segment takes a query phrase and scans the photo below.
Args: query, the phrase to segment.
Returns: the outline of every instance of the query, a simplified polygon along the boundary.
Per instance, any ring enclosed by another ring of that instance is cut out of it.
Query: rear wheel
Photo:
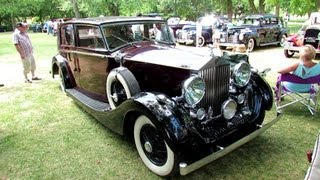
[[[60,86],[62,91],[65,92],[66,88],[66,86],[64,76],[61,68],[59,68],[59,72],[60,82]]]
[[[134,139],[137,151],[138,151],[139,155],[143,162],[151,171],[160,176],[167,176],[172,175],[175,171],[175,169],[177,162],[176,158],[174,153],[163,138],[160,135],[158,131],[154,125],[148,117],[141,115],[136,120],[134,126]]]
[[[292,56],[296,53],[294,51],[286,50],[284,50],[284,53],[285,57],[289,58],[294,57]]]
[[[205,42],[205,41],[204,37],[200,36],[199,38],[198,36],[198,41],[197,42],[199,47],[200,47],[204,46]]]
[[[140,88],[138,83],[135,77],[134,76],[128,69],[124,68],[116,68],[110,72],[107,78],[106,87],[108,101],[112,109],[114,109],[121,104],[121,103],[140,92]]]

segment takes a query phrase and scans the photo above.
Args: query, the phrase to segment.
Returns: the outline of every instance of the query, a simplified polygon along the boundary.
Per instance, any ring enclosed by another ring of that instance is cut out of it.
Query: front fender
[[[266,110],[270,110],[272,108],[273,102],[273,94],[272,90],[270,86],[266,81],[266,80],[259,75],[260,74],[255,73],[253,74],[252,75],[252,80],[256,83],[254,88],[258,88],[260,91],[262,96],[263,102],[263,106]]]
[[[179,144],[183,143],[186,141],[188,134],[187,128],[187,124],[190,120],[189,114],[184,108],[179,105],[173,100],[163,94],[152,93],[146,92],[148,93],[142,93],[137,96],[133,97],[133,100],[140,105],[148,109],[151,114],[152,118],[150,119],[161,133],[164,139],[166,139],[169,146],[175,149],[179,148]]]

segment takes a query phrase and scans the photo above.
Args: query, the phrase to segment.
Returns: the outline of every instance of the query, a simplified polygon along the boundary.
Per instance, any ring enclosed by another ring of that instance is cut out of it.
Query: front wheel
[[[255,40],[252,38],[251,37],[248,41],[247,46],[246,44],[246,48],[247,48],[249,52],[252,52],[255,47]]]
[[[294,57],[292,56],[296,53],[294,51],[286,50],[284,50],[284,53],[285,57],[289,58]]]
[[[148,117],[141,115],[136,120],[134,126],[134,139],[136,147],[140,157],[145,165],[154,173],[160,176],[167,176],[172,175],[175,171],[177,161],[174,153],[163,138],[160,135],[158,131],[154,125]]]
[[[286,40],[287,36],[286,35],[282,35],[280,41],[279,45],[282,47],[284,47]]]

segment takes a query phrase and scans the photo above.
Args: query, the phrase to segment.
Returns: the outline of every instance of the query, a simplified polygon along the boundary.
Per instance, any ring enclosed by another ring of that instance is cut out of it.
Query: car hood
[[[206,63],[212,59],[212,58],[209,54],[204,52],[203,54],[193,52],[193,50],[186,50],[172,46],[162,44],[148,43],[143,43],[132,46],[122,51],[121,53],[124,54],[124,59],[134,61],[154,64],[166,66],[192,70],[198,70],[202,68]]]

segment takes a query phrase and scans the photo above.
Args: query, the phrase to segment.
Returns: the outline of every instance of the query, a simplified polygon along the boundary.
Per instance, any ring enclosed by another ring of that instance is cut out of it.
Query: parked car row
[[[283,46],[287,36],[288,36],[288,29],[284,28],[282,19],[281,19],[274,15],[267,14],[265,15],[252,15],[246,16],[241,19],[236,26],[229,27],[225,30],[219,32],[218,39],[218,43],[221,49],[225,49],[226,47],[233,46],[237,46],[241,44],[244,44],[250,53],[256,46],[276,45],[277,44]]]
[[[160,176],[169,176],[179,172],[182,176],[189,173],[228,153],[249,141],[271,127],[280,118],[275,116],[274,120],[269,120],[267,124],[263,123],[267,111],[271,109],[273,104],[273,93],[263,74],[259,72],[250,65],[247,54],[238,54],[218,56],[204,56],[176,48],[171,31],[165,20],[159,18],[145,17],[100,17],[94,18],[76,19],[61,23],[58,32],[58,54],[52,58],[52,75],[60,77],[60,85],[63,91],[100,122],[118,134],[132,138],[142,161],[152,172]]]
[[[225,17],[221,16],[205,16],[198,19],[197,24],[191,24],[185,25],[182,29],[177,31],[176,34],[176,39],[177,43],[182,44],[191,44],[200,46],[200,47],[213,42],[213,33],[216,31],[227,28],[228,23],[232,21],[231,20]],[[197,31],[200,32],[197,36]]]

